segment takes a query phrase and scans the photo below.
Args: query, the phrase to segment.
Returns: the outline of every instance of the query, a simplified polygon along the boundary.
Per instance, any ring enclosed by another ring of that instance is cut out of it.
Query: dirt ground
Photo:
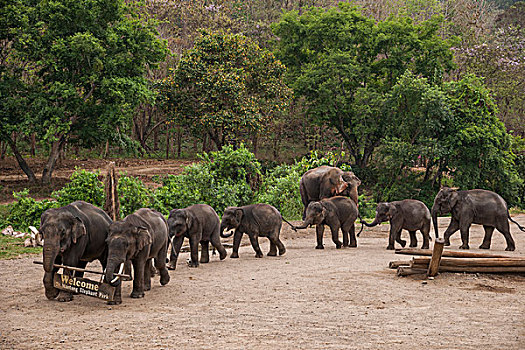
[[[110,306],[95,298],[76,296],[70,304],[46,300],[41,280],[43,273],[42,267],[32,264],[37,257],[0,261],[0,349],[120,349],[144,348],[153,349],[470,349],[525,349],[525,275],[512,275],[443,273],[434,280],[425,281],[420,277],[397,277],[395,271],[387,268],[388,262],[405,257],[386,250],[388,224],[365,230],[358,240],[359,247],[337,250],[327,235],[324,250],[315,250],[315,234],[312,228],[296,234],[283,225],[282,237],[288,251],[282,257],[256,259],[250,245],[242,246],[239,259],[219,260],[216,254],[209,263],[194,269],[185,266],[189,253],[182,253],[176,271],[170,271],[171,282],[162,288],[156,277],[144,299],[130,299],[131,282],[123,282],[123,305]],[[525,256],[525,234],[511,224],[517,249],[508,256]],[[482,228],[476,224],[471,230],[471,251],[477,251],[482,239]],[[491,252],[503,253],[505,245],[502,235],[495,232]],[[459,232],[452,239],[452,250],[460,245]],[[268,251],[267,239],[260,239],[263,251]],[[442,217],[440,227],[443,232],[449,220]],[[525,215],[515,217],[524,226]]]

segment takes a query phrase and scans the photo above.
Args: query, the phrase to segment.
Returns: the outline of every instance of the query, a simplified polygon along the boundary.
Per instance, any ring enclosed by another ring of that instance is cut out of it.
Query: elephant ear
[[[459,198],[459,195],[455,190],[450,193],[449,198],[450,207],[451,209],[455,207],[457,203]]]
[[[189,231],[190,228],[193,224],[193,217],[187,212],[185,212],[186,220],[186,226]]]
[[[136,242],[136,251],[137,253],[141,251],[147,245],[151,244],[152,242],[152,238],[147,228],[142,226],[138,226],[137,229],[135,236]]]
[[[244,214],[243,210],[240,208],[239,208],[235,210],[235,215],[236,219],[239,223],[239,225],[241,221]]]
[[[78,239],[87,234],[85,225],[84,224],[81,218],[77,216],[75,216],[73,220],[72,231],[72,240],[73,244],[76,244]]]
[[[391,220],[396,214],[397,216],[398,211],[397,207],[393,204],[389,204],[388,207],[387,215]]]

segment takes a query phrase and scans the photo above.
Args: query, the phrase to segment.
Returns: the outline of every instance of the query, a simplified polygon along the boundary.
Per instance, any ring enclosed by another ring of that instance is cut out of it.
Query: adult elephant
[[[166,285],[170,279],[166,264],[168,237],[168,223],[161,213],[148,208],[141,208],[120,221],[115,222],[110,225],[110,231],[107,240],[108,248],[105,280],[117,287],[113,304],[121,304],[121,285],[119,280],[114,282],[114,274],[127,260],[131,260],[134,272],[132,298],[144,298],[144,291],[151,290],[151,269],[152,259],[154,259],[155,266],[159,272],[161,285]]]
[[[515,251],[515,243],[510,233],[509,220],[517,224],[521,231],[525,231],[525,229],[516,222],[510,217],[506,203],[502,197],[494,192],[486,190],[478,189],[459,191],[455,189],[445,187],[440,190],[435,198],[431,213],[436,237],[438,237],[438,226],[437,215],[451,213],[451,221],[444,234],[445,245],[450,245],[450,236],[460,229],[462,242],[460,249],[469,249],[469,229],[472,223],[483,225],[485,232],[483,243],[478,247],[481,249],[490,249],[492,235],[495,228],[503,234],[507,244],[506,251]]]
[[[347,196],[351,198],[357,206],[358,202],[358,187],[361,183],[360,179],[352,172],[345,172],[338,168],[329,166],[321,166],[307,171],[302,177],[300,181],[300,194],[304,206],[303,221],[306,215],[306,209],[310,202],[332,197],[338,195]]]
[[[63,207],[45,210],[41,217],[40,231],[44,239],[43,256],[45,273],[43,281],[45,289],[45,294],[48,299],[58,298],[61,302],[70,301],[74,298],[70,292],[60,291],[53,286],[53,275],[59,270],[52,266],[56,263],[74,267],[85,268],[88,262],[98,259],[105,269],[107,251],[105,241],[109,231],[109,227],[113,220],[101,209],[83,201],[77,201]],[[83,272],[75,272],[76,276],[83,277]],[[67,269],[63,274],[71,274]]]
[[[367,227],[373,227],[383,222],[390,221],[390,226],[389,243],[387,247],[388,250],[393,250],[396,240],[403,248],[407,242],[401,239],[401,231],[404,229],[410,232],[410,247],[417,247],[417,242],[416,231],[418,230],[422,233],[423,239],[422,249],[428,249],[430,237],[429,233],[431,226],[431,215],[426,205],[422,201],[411,199],[407,199],[399,201],[377,203],[376,214],[374,221],[370,224],[363,222]]]

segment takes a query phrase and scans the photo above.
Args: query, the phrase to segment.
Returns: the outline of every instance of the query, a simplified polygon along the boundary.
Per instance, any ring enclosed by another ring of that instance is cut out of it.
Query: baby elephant
[[[191,254],[191,260],[188,265],[191,267],[198,267],[199,263],[198,258],[198,244],[201,243],[201,256],[200,263],[209,263],[209,241],[219,252],[221,261],[228,255],[225,249],[221,243],[219,235],[220,221],[218,216],[214,209],[210,206],[205,204],[196,204],[183,209],[177,209],[171,210],[168,220],[169,235],[172,240],[172,246],[168,268],[175,269],[178,256],[185,237],[189,239]]]
[[[332,239],[338,250],[341,246],[348,247],[357,247],[357,242],[355,234],[355,221],[358,216],[358,212],[356,204],[353,200],[347,197],[339,196],[328,198],[318,201],[310,202],[306,210],[306,217],[302,225],[294,227],[300,229],[306,228],[310,225],[316,225],[317,244],[316,249],[324,249],[323,242],[324,225],[328,225],[331,229]],[[338,236],[340,228],[343,234],[343,243],[340,242]]]
[[[394,241],[397,241],[403,248],[407,242],[401,239],[401,231],[404,229],[410,232],[410,247],[417,247],[416,231],[420,230],[423,236],[423,240],[422,249],[429,249],[431,217],[430,212],[426,205],[421,201],[410,199],[405,200],[386,203],[378,203],[376,211],[376,215],[374,221],[370,224],[363,222],[367,227],[373,227],[385,221],[390,221],[390,227],[389,242],[387,249],[394,250]]]
[[[166,261],[168,237],[168,229],[166,220],[160,213],[150,209],[143,208],[127,216],[123,220],[114,222],[110,226],[107,240],[108,246],[108,255],[105,279],[110,283],[118,285],[115,296],[114,304],[121,304],[120,280],[114,281],[114,273],[128,260],[132,261],[134,272],[132,298],[139,298],[144,297],[144,291],[151,290],[151,265],[153,257],[160,276],[161,285],[167,284],[170,279],[166,266]]]
[[[221,237],[225,238],[229,237],[234,233],[226,234],[222,233],[225,229],[228,230],[235,229],[234,236],[233,251],[230,258],[239,258],[238,252],[242,236],[245,232],[249,236],[252,246],[256,253],[255,258],[262,258],[263,254],[258,243],[258,236],[267,237],[270,241],[270,249],[267,256],[276,256],[278,247],[279,255],[283,255],[286,251],[285,247],[279,238],[282,222],[282,217],[279,211],[273,206],[266,204],[254,204],[240,207],[228,207],[224,212],[221,223],[220,230]]]

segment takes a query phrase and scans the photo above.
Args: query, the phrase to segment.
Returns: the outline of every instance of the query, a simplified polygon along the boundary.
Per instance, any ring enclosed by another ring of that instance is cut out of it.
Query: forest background
[[[70,1],[2,0],[0,19],[0,162],[14,159],[27,178],[24,191],[13,193],[13,203],[0,207],[0,226],[11,224],[22,230],[38,222],[41,211],[82,198],[102,207],[104,199],[100,174],[78,169],[62,189],[53,186],[53,172],[63,159],[165,158],[198,160],[181,174],[157,177],[155,186],[147,186],[138,179],[123,173],[119,185],[123,216],[145,205],[166,213],[171,209],[205,201],[220,213],[226,206],[262,202],[273,204],[287,217],[298,218],[302,211],[297,182],[304,171],[324,163],[352,170],[363,180],[360,209],[372,217],[376,202],[416,197],[430,206],[440,185],[487,189],[499,192],[512,207],[525,208],[525,2],[505,0],[405,1],[254,0],[222,1],[164,0],[144,1],[96,0]],[[42,162],[42,174],[34,170],[35,159]]]

